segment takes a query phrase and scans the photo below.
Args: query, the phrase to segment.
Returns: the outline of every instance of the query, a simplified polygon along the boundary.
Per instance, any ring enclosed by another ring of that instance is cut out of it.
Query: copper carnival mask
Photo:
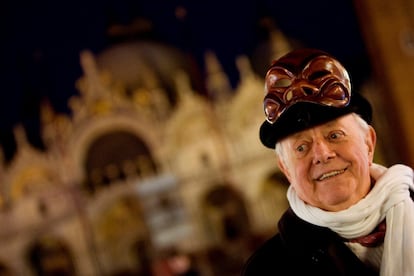
[[[272,124],[276,122],[281,115],[290,107],[295,104],[301,102],[307,102],[336,107],[344,107],[349,104],[351,95],[351,86],[349,76],[344,67],[334,58],[322,51],[310,49],[303,49],[294,51],[273,62],[266,75],[265,82],[265,89],[266,95],[264,99],[264,109],[267,121]]]

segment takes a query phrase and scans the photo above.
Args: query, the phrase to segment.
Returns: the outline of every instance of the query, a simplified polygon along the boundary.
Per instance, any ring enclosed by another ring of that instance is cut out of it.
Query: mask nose
[[[318,94],[319,90],[315,85],[313,85],[306,80],[302,79],[298,79],[293,82],[293,83],[288,91],[286,91],[285,96],[285,100],[286,102],[304,100],[308,98]]]

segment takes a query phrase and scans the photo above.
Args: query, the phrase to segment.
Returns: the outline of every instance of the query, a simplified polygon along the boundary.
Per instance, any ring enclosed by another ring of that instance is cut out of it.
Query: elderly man
[[[293,51],[273,62],[266,76],[264,106],[266,118],[260,129],[260,139],[265,146],[276,151],[279,168],[286,176],[290,183],[287,194],[290,207],[281,218],[278,224],[278,233],[261,246],[246,262],[242,275],[250,276],[271,275],[376,275],[403,276],[414,275],[414,204],[410,196],[413,186],[413,170],[401,164],[387,168],[373,162],[377,134],[371,124],[371,106],[360,94],[352,93],[348,73],[338,60],[326,53],[315,49],[301,49]]]

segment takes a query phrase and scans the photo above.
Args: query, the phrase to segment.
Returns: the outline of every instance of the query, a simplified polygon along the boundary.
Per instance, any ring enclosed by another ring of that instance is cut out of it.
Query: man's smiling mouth
[[[346,169],[341,169],[343,170],[337,170],[326,173],[322,175],[318,178],[317,177],[317,181],[321,181],[329,178],[332,177],[336,176],[345,172]]]

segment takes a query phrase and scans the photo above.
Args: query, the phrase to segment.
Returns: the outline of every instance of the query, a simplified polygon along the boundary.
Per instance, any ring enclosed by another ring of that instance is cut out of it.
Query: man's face
[[[370,179],[369,168],[372,163],[376,139],[375,130],[369,126],[369,130],[365,130],[352,114],[350,114],[324,124],[292,135],[281,141],[283,153],[283,158],[279,158],[279,166],[287,177],[300,198],[310,205],[329,211],[336,211],[343,210],[358,202],[369,192],[371,183]]]

